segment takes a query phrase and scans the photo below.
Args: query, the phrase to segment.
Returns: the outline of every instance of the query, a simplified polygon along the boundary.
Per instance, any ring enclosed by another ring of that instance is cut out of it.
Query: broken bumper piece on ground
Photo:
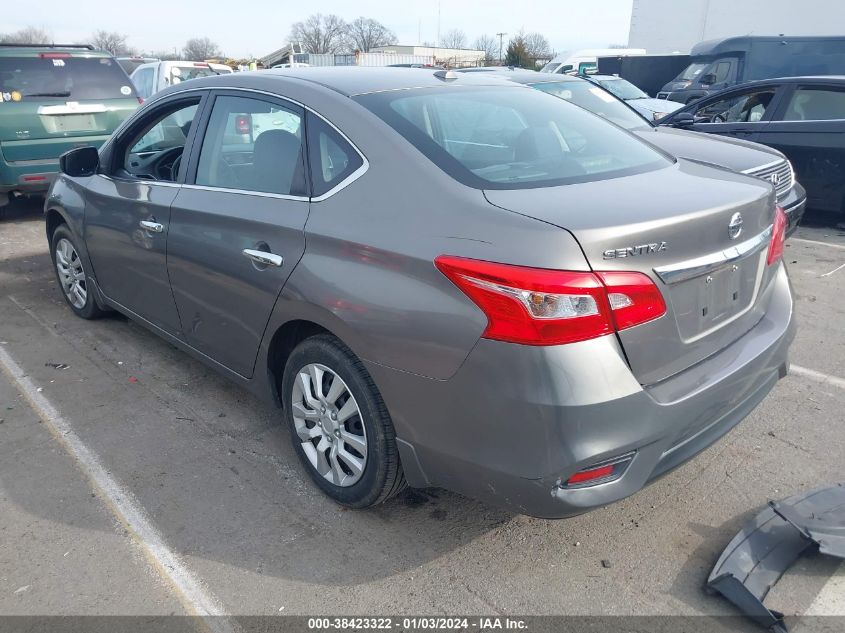
[[[763,602],[769,591],[797,558],[809,548],[816,547],[820,553],[845,559],[845,484],[840,484],[796,495],[780,502],[772,502],[735,536],[721,555],[708,579],[708,589],[718,592],[734,604],[746,615],[762,626],[778,632],[786,632],[782,614],[766,607]]]

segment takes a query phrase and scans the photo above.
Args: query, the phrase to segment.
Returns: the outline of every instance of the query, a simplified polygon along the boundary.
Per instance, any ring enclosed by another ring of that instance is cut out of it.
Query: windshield
[[[626,80],[618,78],[613,79],[597,79],[596,81],[607,90],[622,100],[638,99],[649,98],[646,93]]]
[[[185,64],[187,65],[172,66],[170,70],[170,77],[171,85],[175,85],[183,81],[220,74],[220,73],[214,70],[206,64],[201,65]]]
[[[674,81],[694,81],[709,64],[709,61],[704,63],[691,63]]]
[[[125,73],[114,59],[106,57],[68,57],[43,58],[39,57],[0,57],[0,94],[9,94],[14,101],[15,93],[24,102],[29,98],[55,98],[74,101],[115,99],[136,97],[134,88]]]
[[[607,119],[620,126],[630,130],[640,129],[650,127],[649,123],[642,117],[607,91],[584,80],[573,80],[575,81],[547,82],[528,84],[536,89],[566,100]]]
[[[560,62],[552,61],[543,66],[540,72],[544,72],[549,73],[553,72],[559,66]]]
[[[669,164],[664,156],[621,129],[582,109],[534,90],[517,87],[498,88],[426,89],[381,92],[355,97],[358,101],[386,122],[444,171],[464,184],[482,189],[512,189],[550,186],[606,179],[654,170]]]

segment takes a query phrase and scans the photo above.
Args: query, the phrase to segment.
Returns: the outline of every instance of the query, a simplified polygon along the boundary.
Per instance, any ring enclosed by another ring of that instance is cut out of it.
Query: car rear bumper
[[[642,387],[634,380],[615,336],[551,348],[517,346],[482,339],[452,379],[437,381],[368,364],[394,420],[403,464],[411,486],[441,486],[522,514],[551,518],[568,517],[628,496],[712,444],[749,414],[788,370],[787,351],[795,332],[791,287],[783,264],[777,274],[768,312],[753,329],[723,351],[658,384]],[[619,479],[587,487],[565,488],[560,485],[578,471],[632,452],[633,458]]]

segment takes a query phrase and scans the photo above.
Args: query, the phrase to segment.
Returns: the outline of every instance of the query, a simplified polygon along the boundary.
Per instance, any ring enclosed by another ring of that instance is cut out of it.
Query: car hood
[[[771,163],[775,160],[785,158],[782,153],[772,148],[753,142],[666,127],[659,127],[650,129],[635,130],[634,133],[641,138],[677,158],[682,158],[742,172],[758,168]]]

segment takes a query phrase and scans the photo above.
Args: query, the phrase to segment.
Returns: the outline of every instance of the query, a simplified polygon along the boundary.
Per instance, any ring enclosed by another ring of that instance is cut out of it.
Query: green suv
[[[10,195],[46,193],[57,172],[59,156],[71,148],[88,145],[99,147],[125,118],[138,107],[139,101],[133,85],[124,71],[110,54],[87,45],[34,45],[0,44],[0,208],[7,204]]]

